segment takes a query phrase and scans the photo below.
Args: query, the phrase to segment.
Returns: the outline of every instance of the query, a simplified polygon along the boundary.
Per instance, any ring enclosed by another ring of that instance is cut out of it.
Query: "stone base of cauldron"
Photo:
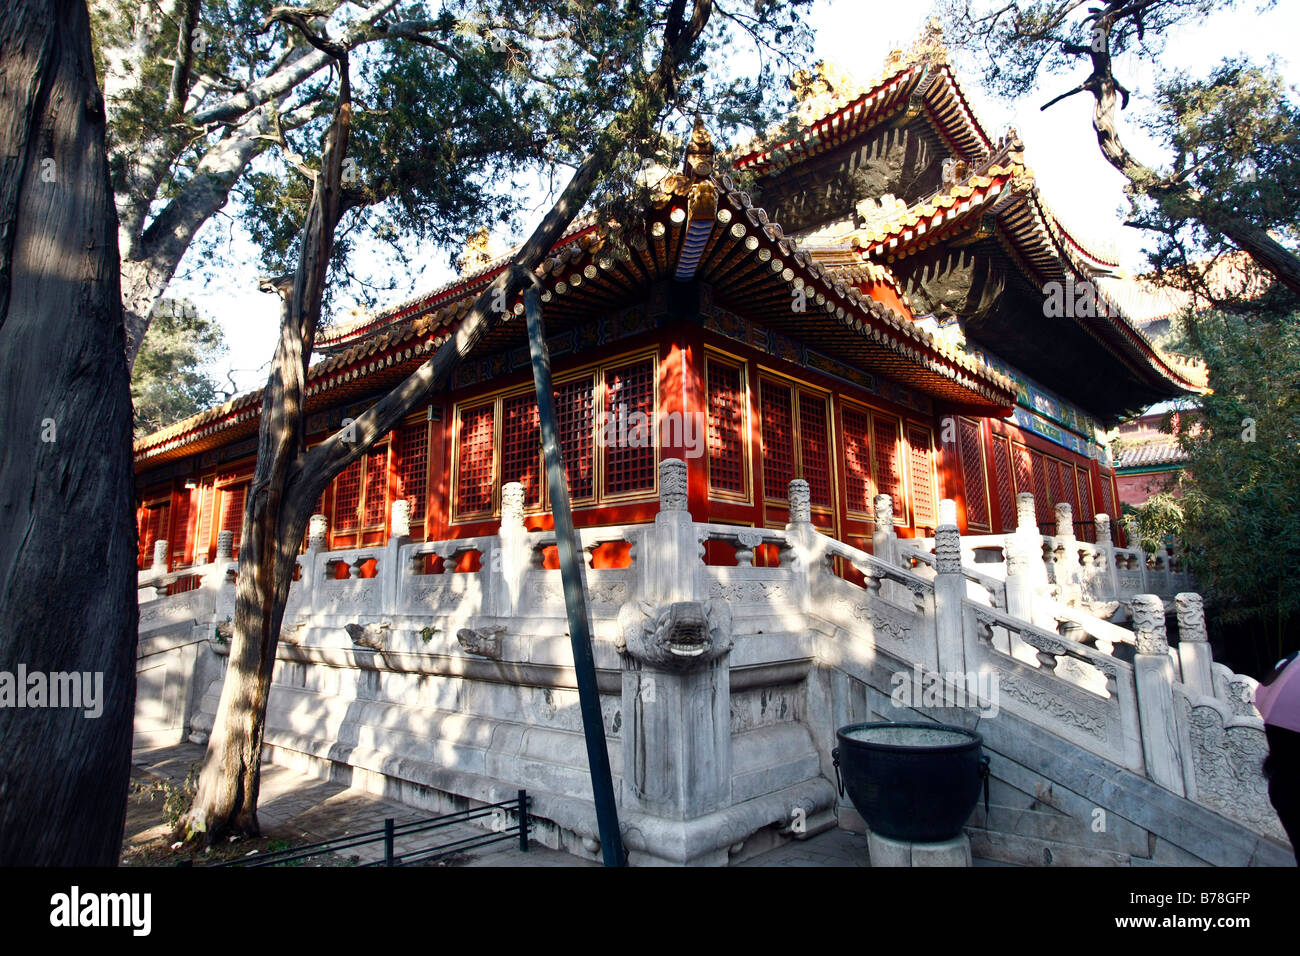
[[[972,867],[970,839],[965,833],[951,840],[931,843],[916,843],[895,840],[867,832],[871,867]]]

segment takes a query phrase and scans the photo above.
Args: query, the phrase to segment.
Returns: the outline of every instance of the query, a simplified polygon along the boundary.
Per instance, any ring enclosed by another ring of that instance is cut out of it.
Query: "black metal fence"
[[[436,860],[507,840],[517,839],[520,851],[528,853],[531,822],[529,808],[531,799],[524,790],[519,790],[516,799],[398,825],[393,818],[385,818],[383,828],[349,836],[215,864],[222,867],[239,866],[243,867],[283,865],[360,846],[383,843],[384,857],[359,866],[406,866]],[[411,837],[485,817],[494,819],[491,831],[399,853],[396,844]],[[514,825],[507,825],[510,812],[516,817]]]

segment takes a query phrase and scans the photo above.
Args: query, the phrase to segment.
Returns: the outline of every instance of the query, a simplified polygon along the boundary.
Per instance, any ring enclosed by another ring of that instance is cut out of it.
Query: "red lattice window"
[[[166,503],[146,508],[141,516],[138,539],[140,549],[137,562],[142,569],[152,566],[154,545],[165,533],[170,509]]]
[[[1033,493],[1034,486],[1033,471],[1033,462],[1028,449],[1021,445],[1013,443],[1015,490],[1016,495],[1026,492]]]
[[[844,408],[841,413],[842,430],[845,448],[847,505],[849,510],[867,514],[872,514],[872,502],[869,417],[866,413]]]
[[[824,397],[807,394],[800,391],[799,398],[800,428],[799,433],[801,452],[802,476],[809,486],[811,505],[830,508],[832,503],[830,471],[831,463],[826,421],[826,401]]]
[[[168,543],[172,553],[172,567],[184,563],[190,539],[191,490],[183,490],[176,511],[174,519],[171,523],[174,528],[174,539]]]
[[[784,501],[788,495],[788,486],[794,475],[793,433],[791,409],[791,395],[790,388],[763,380],[760,385],[761,434],[763,449],[763,481],[765,497]]]
[[[468,409],[461,409],[459,428],[459,445],[457,461],[457,514],[468,514],[492,511],[494,448],[494,424],[495,403],[489,403]]]
[[[987,479],[981,440],[981,428],[978,421],[959,417],[958,422],[960,455],[965,489],[967,522],[969,527],[986,531],[991,527],[987,491]]]
[[[556,415],[570,493],[572,499],[588,499],[594,497],[595,489],[594,404],[594,378],[584,377],[555,386]]]
[[[1101,499],[1104,512],[1113,518],[1115,516],[1114,499],[1111,481],[1111,476],[1102,473],[1100,477]]]
[[[1077,522],[1081,520],[1078,494],[1074,478],[1074,467],[1069,463],[1062,461],[1057,461],[1065,494],[1064,500],[1070,503],[1072,508],[1073,520]]]
[[[383,525],[386,510],[388,485],[387,444],[381,448],[370,452],[366,457],[366,478],[365,497],[363,509],[365,527],[371,528]]]
[[[1078,514],[1078,520],[1085,523],[1093,521],[1094,516],[1091,496],[1088,481],[1088,471],[1083,468],[1078,468],[1075,473],[1079,505]]]
[[[504,399],[503,404],[502,482],[518,481],[523,485],[525,506],[540,505],[542,484],[540,423],[535,397],[530,392]]]
[[[202,485],[200,493],[200,512],[198,522],[197,538],[195,552],[195,561],[199,563],[207,563],[210,545],[215,495],[215,488],[210,481]]]
[[[743,428],[745,399],[740,368],[710,359],[707,363],[707,399],[708,421],[709,481],[712,490],[743,494],[745,490]]]
[[[236,557],[241,539],[243,514],[246,494],[248,485],[244,483],[226,487],[223,491],[223,501],[222,516],[219,531],[232,531],[232,557]]]
[[[1056,504],[1071,501],[1066,492],[1063,477],[1061,471],[1063,464],[1059,460],[1045,456],[1044,460],[1048,480],[1051,499],[1048,503],[1053,511],[1051,520],[1055,522],[1054,511]]]
[[[613,495],[652,490],[655,483],[654,407],[656,362],[645,359],[607,370],[605,374],[605,408],[606,422],[604,444],[605,466],[604,493]]]
[[[359,511],[362,486],[362,460],[358,459],[347,466],[335,480],[334,511],[332,523],[332,530],[337,533],[356,531],[359,524]]]
[[[1014,530],[1016,522],[1015,493],[1014,480],[1012,474],[1008,441],[1005,437],[993,436],[992,443],[994,476],[1000,512],[1001,528],[1004,532]]]
[[[902,465],[900,451],[899,419],[877,413],[874,417],[874,459],[876,484],[881,494],[891,495],[896,520],[906,515],[903,493]]]
[[[935,491],[933,459],[929,430],[909,425],[907,433],[909,456],[909,472],[912,495],[913,523],[916,527],[935,527],[937,523],[937,501]]]
[[[1046,459],[1042,453],[1030,450],[1033,487],[1035,503],[1036,520],[1041,530],[1052,525],[1052,510],[1049,500],[1050,496],[1047,469],[1052,459]]]
[[[394,446],[396,460],[395,467],[398,481],[397,498],[410,501],[410,522],[413,533],[421,536],[426,515],[428,476],[428,442],[429,426],[427,421],[421,420],[403,426],[396,431]]]

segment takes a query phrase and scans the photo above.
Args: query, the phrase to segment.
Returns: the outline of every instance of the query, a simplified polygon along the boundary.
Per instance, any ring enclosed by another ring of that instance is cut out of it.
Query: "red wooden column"
[[[661,365],[660,386],[660,413],[679,417],[684,428],[704,429],[704,454],[698,457],[688,457],[686,447],[663,448],[660,457],[686,460],[688,480],[688,509],[696,520],[708,520],[707,415],[704,376],[703,329],[693,322],[677,322],[672,325],[664,340],[665,352]]]
[[[960,447],[960,418],[953,410],[937,409],[932,423],[936,487],[939,499],[949,498],[957,503],[958,525],[962,534],[969,533],[966,505],[967,491],[961,462]]]
[[[433,405],[435,419],[432,423],[428,449],[429,471],[426,511],[426,541],[443,540],[449,537],[450,517],[452,508],[451,465],[455,449],[451,445],[455,424],[451,421],[452,403],[444,399],[436,399]]]

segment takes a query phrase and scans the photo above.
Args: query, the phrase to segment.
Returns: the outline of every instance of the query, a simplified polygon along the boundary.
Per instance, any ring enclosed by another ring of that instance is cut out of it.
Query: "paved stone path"
[[[339,784],[314,778],[280,766],[263,763],[258,814],[265,835],[302,843],[312,843],[382,828],[385,817],[392,817],[399,824],[430,817],[426,812]],[[747,860],[737,866],[822,867],[869,867],[867,837],[835,828],[802,841],[794,841]],[[528,853],[521,852],[515,839],[469,850],[455,865],[482,867],[518,867],[595,866],[599,865],[534,843]],[[133,756],[133,778],[143,781],[153,776],[181,786],[193,765],[203,757],[204,748],[189,743],[175,746],[137,751]],[[467,824],[458,824],[421,836],[411,844],[398,843],[398,852],[485,834],[486,830]],[[164,834],[165,826],[157,821],[158,815],[128,815],[126,843],[139,845]],[[382,843],[342,850],[342,856],[356,856],[363,863],[382,858]],[[976,859],[975,866],[991,865]]]
[[[381,829],[385,818],[392,817],[398,825],[428,818],[433,814],[342,785],[314,778],[274,764],[262,764],[258,816],[264,836],[286,839],[296,844],[313,843]],[[455,865],[499,867],[595,866],[599,865],[534,843],[527,854],[519,850],[516,838],[469,850]],[[192,766],[203,757],[204,748],[190,743],[169,747],[137,751],[133,755],[133,778],[140,779],[152,776],[182,785]],[[467,824],[457,824],[435,831],[423,833],[404,841],[399,838],[396,844],[398,853],[472,837],[490,835],[488,830]],[[129,815],[126,842],[139,845],[164,834],[166,826],[143,818],[134,829]],[[382,842],[340,850],[340,857],[357,857],[360,864],[383,858]]]

